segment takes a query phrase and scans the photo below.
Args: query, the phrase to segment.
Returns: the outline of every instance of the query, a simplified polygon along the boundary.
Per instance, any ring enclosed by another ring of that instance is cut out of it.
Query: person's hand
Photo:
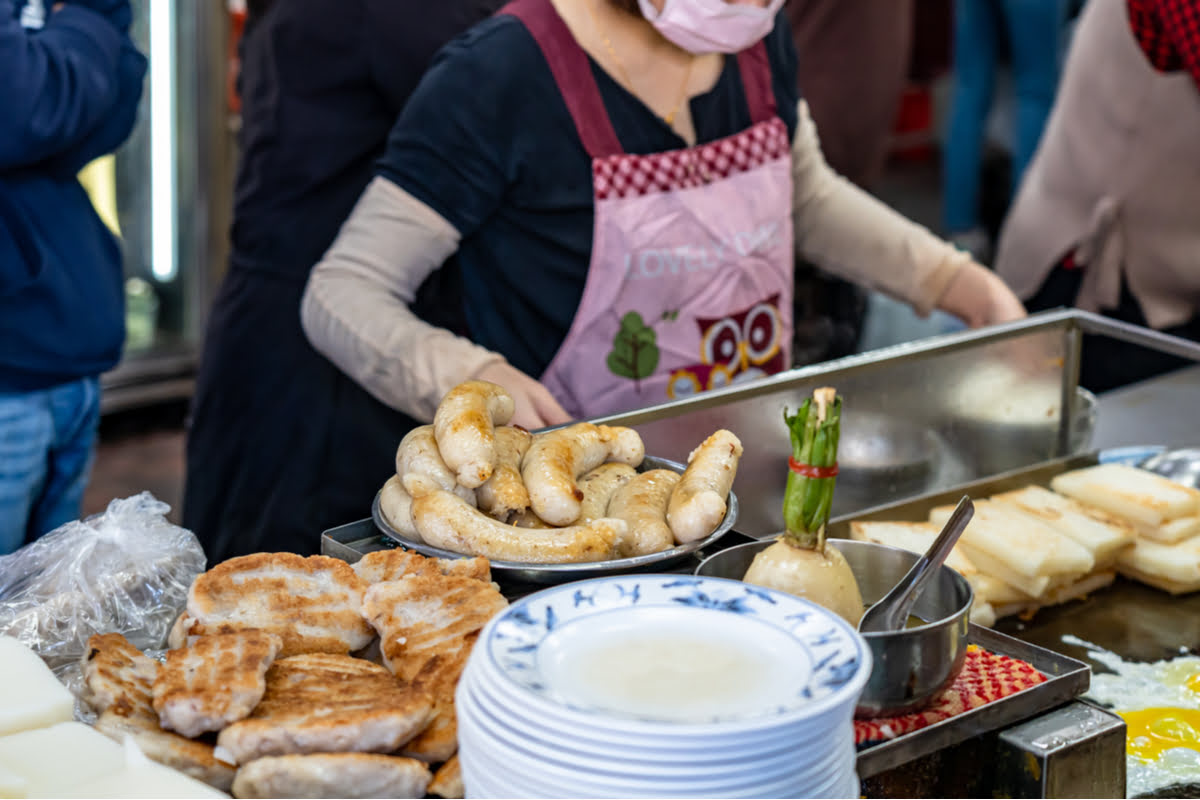
[[[531,430],[571,421],[571,417],[541,383],[503,361],[493,361],[481,369],[473,378],[495,383],[505,388],[513,398],[515,403],[515,411],[510,423]]]
[[[976,263],[972,262],[960,268],[943,295],[938,307],[942,310],[957,316],[973,328],[1021,319],[1028,315],[1024,306],[1012,291],[995,273]]]

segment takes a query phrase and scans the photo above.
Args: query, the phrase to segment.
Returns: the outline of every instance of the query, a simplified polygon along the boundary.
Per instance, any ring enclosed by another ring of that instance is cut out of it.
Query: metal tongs
[[[974,504],[968,496],[964,496],[929,549],[890,591],[863,614],[858,625],[859,632],[882,632],[899,630],[905,627],[916,599],[937,570],[944,562],[974,513]]]

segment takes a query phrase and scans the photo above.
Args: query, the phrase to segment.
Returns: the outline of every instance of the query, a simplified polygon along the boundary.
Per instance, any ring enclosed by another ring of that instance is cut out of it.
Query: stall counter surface
[[[1099,398],[1099,411],[1092,446],[1101,449],[1165,444],[1172,448],[1200,445],[1200,433],[1196,427],[1196,409],[1200,407],[1200,366],[1193,366],[1101,394]]]

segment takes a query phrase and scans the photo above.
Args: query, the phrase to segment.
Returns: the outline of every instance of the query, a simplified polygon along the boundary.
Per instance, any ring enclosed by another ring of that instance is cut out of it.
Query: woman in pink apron
[[[797,254],[849,279],[907,301],[921,314],[940,307],[977,326],[1022,316],[1021,304],[990,272],[833,174],[824,162],[807,109],[796,95],[795,57],[781,0],[518,0],[444,49],[403,113],[373,182],[310,280],[301,313],[313,345],[380,399],[420,419],[430,419],[441,395],[456,383],[476,376],[505,385],[517,400],[517,422],[531,427],[638,408],[791,368],[792,272]],[[464,330],[454,333],[421,322],[408,309],[421,282],[452,256],[462,270]]]

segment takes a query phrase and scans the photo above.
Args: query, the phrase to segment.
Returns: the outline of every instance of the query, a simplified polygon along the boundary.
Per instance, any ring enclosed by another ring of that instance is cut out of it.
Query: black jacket
[[[394,450],[414,421],[378,402],[311,347],[301,329],[299,309],[305,282],[371,178],[394,121],[439,46],[501,5],[499,0],[289,0],[251,6],[241,52],[242,124],[229,269],[210,312],[189,433],[183,523],[198,535],[211,562],[260,550],[317,551],[322,530],[369,516],[372,497],[394,470]],[[457,300],[430,284],[418,297],[419,314],[453,328]],[[456,271],[442,269],[437,280],[451,280]]]

